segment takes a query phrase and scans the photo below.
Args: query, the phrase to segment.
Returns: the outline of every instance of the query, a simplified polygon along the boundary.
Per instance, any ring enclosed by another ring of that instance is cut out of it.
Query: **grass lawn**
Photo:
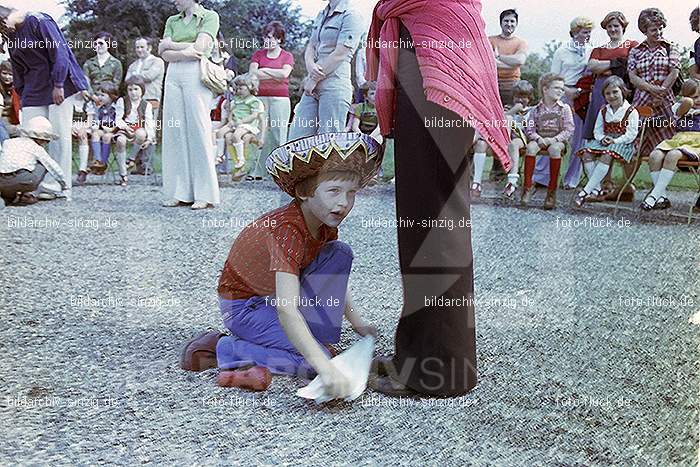
[[[698,191],[698,182],[694,175],[690,172],[679,171],[674,177],[669,187],[672,191]],[[384,171],[384,178],[388,179],[393,177],[395,172],[393,140],[386,140],[388,142],[382,167]],[[652,189],[651,179],[649,175],[648,165],[643,163],[634,180],[636,187],[640,189]],[[161,173],[161,153],[162,145],[157,145],[154,157],[154,168],[157,173]],[[616,183],[621,184],[624,182],[624,174],[620,163],[614,165],[613,173]],[[485,169],[484,179],[488,179],[488,173],[493,165],[493,158],[488,157]],[[73,150],[74,172],[77,172],[77,145],[73,144]],[[568,155],[562,164],[563,169],[568,166]],[[250,158],[250,146],[246,146],[247,157]]]

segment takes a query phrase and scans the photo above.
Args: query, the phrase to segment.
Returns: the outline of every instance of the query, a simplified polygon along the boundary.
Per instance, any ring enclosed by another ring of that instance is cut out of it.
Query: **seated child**
[[[36,190],[48,171],[56,180],[63,190],[67,189],[65,177],[59,165],[50,156],[46,150],[50,140],[58,138],[53,129],[48,119],[42,116],[37,116],[18,128],[19,137],[6,140],[3,144],[0,154],[0,196],[6,205],[25,205],[37,202],[37,198],[30,193]]]
[[[539,79],[539,87],[542,100],[529,113],[526,120],[525,131],[528,141],[526,148],[523,189],[520,203],[525,207],[529,202],[533,193],[532,187],[534,170],[537,156],[540,151],[546,151],[550,161],[550,177],[547,194],[544,204],[544,209],[548,210],[556,208],[556,193],[562,157],[566,150],[566,146],[574,131],[574,125],[572,109],[569,105],[561,102],[565,88],[563,76],[553,73],[546,73]]]
[[[700,161],[700,81],[690,78],[683,83],[681,90],[681,101],[673,105],[672,110],[676,118],[675,124],[677,132],[672,138],[661,142],[650,155],[648,163],[650,173],[654,186],[652,190],[642,203],[641,207],[644,211],[666,209],[672,205],[667,197],[666,189],[677,169],[677,164],[679,160]],[[700,197],[696,203],[696,207],[700,207]]]
[[[263,102],[255,96],[258,89],[258,80],[254,75],[246,74],[235,77],[233,81],[235,92],[232,100],[228,102],[226,123],[224,123],[222,114],[222,127],[216,132],[217,138],[217,163],[222,163],[225,157],[224,150],[224,142],[232,148],[230,154],[236,157],[235,169],[239,169],[234,175],[234,179],[241,179],[246,174],[241,170],[246,162],[245,157],[244,146],[255,138],[259,146],[261,146],[262,135],[260,129],[264,125],[265,111]]]
[[[116,104],[115,120],[117,129],[113,134],[116,141],[116,157],[119,165],[120,185],[125,187],[128,183],[127,176],[127,165],[133,169],[139,151],[147,149],[155,139],[155,123],[151,103],[142,98],[145,92],[145,82],[140,76],[131,76],[125,83],[127,87],[127,96],[120,98]],[[132,153],[127,162],[126,155],[126,147],[128,141],[134,144]]]
[[[362,320],[352,299],[348,285],[353,255],[350,246],[338,240],[338,227],[353,208],[356,192],[369,182],[381,163],[381,146],[366,134],[332,133],[305,138],[276,149],[267,159],[267,167],[275,182],[295,200],[263,215],[244,228],[233,244],[220,277],[218,289],[221,314],[225,325],[231,332],[231,336],[208,338],[207,345],[216,344],[216,356],[220,370],[217,384],[264,391],[270,384],[270,373],[310,376],[318,373],[330,392],[341,398],[349,393],[348,381],[330,362],[329,345],[339,342],[343,315],[359,335],[376,334],[376,329]],[[185,351],[193,354],[202,339],[195,339],[188,344]],[[182,366],[187,369],[204,369],[186,361]]]
[[[507,176],[508,181],[503,192],[505,198],[511,198],[517,189],[519,176],[518,172],[520,155],[520,151],[526,147],[527,141],[523,127],[526,116],[530,109],[529,104],[534,92],[532,85],[527,80],[520,80],[513,86],[513,106],[505,112],[506,118],[511,131],[511,142],[508,148],[509,155],[513,164]],[[482,190],[482,180],[488,146],[485,140],[478,137],[474,147],[474,175],[471,190],[472,199],[480,197]]]
[[[637,136],[639,127],[639,115],[636,109],[630,105],[625,98],[629,93],[622,78],[612,75],[603,82],[602,92],[607,104],[600,109],[594,128],[594,139],[577,152],[577,156],[581,157],[588,180],[587,184],[576,196],[574,200],[575,204],[580,207],[591,197],[600,196],[601,182],[608,172],[613,158],[629,163],[634,156],[634,142]],[[596,156],[600,157],[597,163],[593,161]]]
[[[93,162],[90,168],[90,172],[99,175],[103,175],[106,169],[111,147],[111,143],[116,127],[116,109],[115,102],[119,96],[118,89],[112,85],[108,84],[104,84],[97,89],[92,99],[96,104],[96,109],[92,127],[90,131]]]
[[[354,132],[360,132],[366,134],[372,134],[378,125],[378,120],[377,111],[375,106],[376,82],[371,81],[366,83],[362,90],[363,92],[363,102],[352,105],[347,130]]]
[[[78,111],[84,116],[84,120],[74,121],[71,130],[72,136],[78,139],[79,170],[76,181],[79,186],[84,186],[86,182],[88,171],[89,147],[88,142],[96,116],[96,106],[94,100],[89,99],[82,99],[82,107],[78,101],[74,110]]]
[[[19,96],[15,90],[13,84],[13,74],[11,62],[5,59],[0,65],[0,108],[2,109],[0,126],[4,127],[0,131],[4,131],[1,139],[3,140],[17,135],[19,122],[20,102]]]

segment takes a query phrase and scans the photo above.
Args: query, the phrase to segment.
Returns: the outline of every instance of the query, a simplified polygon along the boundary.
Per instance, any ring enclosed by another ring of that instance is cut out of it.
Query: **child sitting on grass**
[[[602,92],[607,104],[600,109],[594,128],[594,140],[578,151],[577,155],[583,159],[584,169],[588,178],[586,186],[575,196],[574,203],[579,207],[592,197],[600,196],[601,182],[608,172],[613,159],[621,160],[628,164],[634,156],[634,142],[638,134],[639,122],[639,113],[624,99],[629,93],[622,78],[614,75],[604,80]],[[600,156],[597,164],[593,161],[594,156]]]
[[[276,149],[267,160],[268,171],[278,185],[295,199],[288,204],[263,215],[244,228],[233,244],[220,277],[218,289],[221,314],[225,325],[233,334],[222,337],[212,332],[188,342],[184,355],[196,355],[199,348],[216,346],[216,356],[220,370],[218,385],[264,391],[269,386],[271,373],[310,377],[317,372],[329,393],[341,398],[350,394],[349,380],[331,364],[328,346],[339,341],[343,315],[359,335],[376,334],[376,329],[363,321],[353,302],[348,284],[353,256],[350,246],[338,240],[338,227],[353,208],[356,193],[372,179],[381,163],[381,146],[369,136],[355,133],[331,133],[301,139]],[[184,359],[182,365],[186,369],[204,369],[200,363]]]
[[[566,150],[567,144],[574,131],[574,121],[571,107],[560,100],[564,96],[565,82],[563,77],[554,73],[546,73],[539,79],[539,88],[542,99],[529,113],[526,120],[525,131],[528,141],[526,148],[523,189],[520,203],[525,207],[529,202],[533,193],[533,175],[537,156],[540,151],[547,151],[547,155],[550,159],[550,178],[547,189],[547,195],[543,206],[546,211],[556,208],[556,193],[562,157]]]
[[[529,104],[534,92],[532,85],[527,80],[520,80],[513,86],[513,105],[505,113],[511,134],[511,142],[508,148],[509,155],[513,164],[507,176],[508,181],[502,194],[510,200],[517,189],[519,176],[518,171],[519,167],[520,151],[526,147],[527,139],[523,128],[526,116],[530,109]],[[488,146],[485,140],[479,137],[475,143],[473,160],[474,166],[474,174],[471,192],[472,199],[480,197],[482,190],[482,180]]]
[[[682,100],[672,106],[672,110],[676,118],[675,126],[677,131],[673,138],[661,142],[650,155],[648,163],[650,175],[655,186],[642,203],[641,208],[646,211],[670,208],[671,204],[667,197],[666,189],[677,170],[677,165],[680,160],[700,161],[700,81],[691,77],[683,83],[681,90]],[[700,198],[697,199],[695,209],[700,208]]]

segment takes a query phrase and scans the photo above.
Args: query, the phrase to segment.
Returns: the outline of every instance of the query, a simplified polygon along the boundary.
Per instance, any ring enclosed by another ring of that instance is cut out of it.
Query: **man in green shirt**
[[[109,49],[116,47],[116,42],[110,34],[106,32],[101,32],[96,35],[94,40],[96,55],[87,60],[83,66],[83,70],[88,79],[92,91],[104,84],[109,84],[119,89],[122,81],[123,73],[123,68],[121,62],[116,58],[110,54]]]

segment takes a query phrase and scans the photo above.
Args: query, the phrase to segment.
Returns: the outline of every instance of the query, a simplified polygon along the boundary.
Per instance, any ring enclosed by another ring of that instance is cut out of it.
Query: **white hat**
[[[52,124],[46,117],[40,116],[32,117],[26,124],[20,126],[19,131],[20,135],[26,137],[40,139],[48,141],[59,138],[57,134],[53,132]]]

